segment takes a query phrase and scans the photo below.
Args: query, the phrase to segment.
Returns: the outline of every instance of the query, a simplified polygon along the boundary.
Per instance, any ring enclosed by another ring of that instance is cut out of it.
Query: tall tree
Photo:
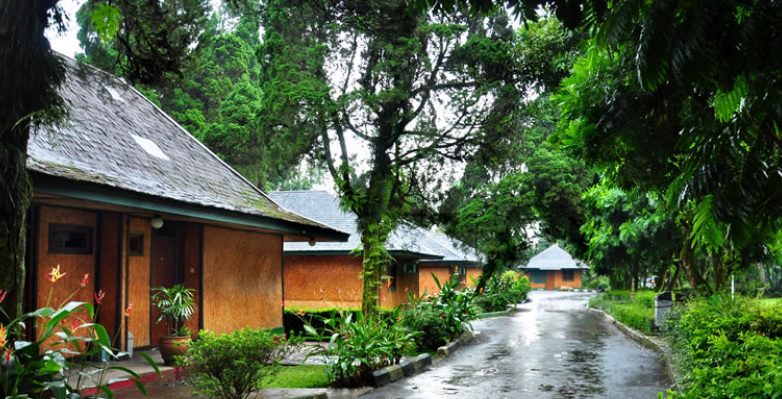
[[[276,50],[283,53],[299,47],[310,59],[284,72],[309,78],[311,91],[286,95],[292,103],[305,101],[306,121],[319,132],[322,155],[338,188],[343,204],[357,215],[363,255],[363,312],[372,314],[377,306],[378,286],[389,259],[384,246],[387,236],[409,209],[413,196],[426,193],[439,179],[448,160],[462,158],[481,139],[479,126],[492,122],[489,117],[495,98],[513,82],[507,78],[516,72],[510,69],[512,31],[507,16],[499,12],[487,19],[473,18],[461,12],[421,15],[411,12],[407,0],[358,2],[270,2],[265,9],[267,43],[272,37],[280,40]],[[368,159],[354,158],[351,145],[367,146],[370,154]],[[311,16],[301,20],[302,12]]]
[[[9,292],[2,306],[11,315],[21,313],[25,276],[25,253],[27,213],[32,193],[31,181],[26,166],[26,151],[30,130],[41,123],[58,119],[62,114],[62,101],[58,94],[57,89],[64,79],[64,71],[58,58],[50,50],[50,45],[44,34],[45,29],[53,23],[63,31],[63,13],[56,0],[33,0],[20,2],[11,0],[1,0],[0,5],[0,71],[0,134],[0,206],[0,288]]]
[[[549,139],[556,129],[558,110],[555,103],[548,98],[566,75],[579,52],[581,36],[568,31],[552,16],[539,21],[526,24],[517,31],[514,46],[514,65],[526,78],[515,92],[509,92],[499,103],[505,106],[495,108],[496,114],[503,122],[501,128],[486,132],[492,139],[490,144],[481,147],[467,159],[467,165],[459,184],[453,187],[440,208],[441,221],[450,233],[482,251],[488,258],[479,288],[492,273],[518,264],[528,254],[531,241],[538,234],[554,240],[563,240],[583,250],[579,229],[583,221],[581,206],[581,193],[590,183],[590,174],[583,164],[553,145]]]
[[[137,0],[88,0],[77,13],[77,20],[80,26],[79,38],[85,51],[81,60],[125,77],[134,83],[141,83],[155,86],[170,73],[182,74],[183,65],[192,54],[192,49],[201,39],[211,8],[209,0],[177,0],[159,1]],[[112,25],[109,30],[112,34],[104,34],[100,27],[107,24]]]

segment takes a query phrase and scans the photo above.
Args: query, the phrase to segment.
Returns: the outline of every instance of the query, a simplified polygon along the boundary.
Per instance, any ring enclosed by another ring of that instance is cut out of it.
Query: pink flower
[[[89,273],[86,273],[83,278],[80,284],[81,287],[84,288],[86,287],[89,281]]]
[[[0,289],[0,303],[2,303],[6,297],[8,291],[3,291],[5,290]]]
[[[101,304],[105,296],[105,293],[102,289],[97,292],[94,293],[94,298],[95,302],[99,305]]]

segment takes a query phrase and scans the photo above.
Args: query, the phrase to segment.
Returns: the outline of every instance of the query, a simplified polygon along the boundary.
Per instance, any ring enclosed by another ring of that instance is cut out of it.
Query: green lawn
[[[762,305],[771,307],[772,306],[782,306],[782,298],[770,298],[766,299],[762,299],[761,302]]]
[[[590,299],[589,303],[590,307],[600,309],[604,311],[623,323],[635,329],[647,334],[656,334],[653,328],[654,318],[654,298],[657,293],[650,291],[640,291],[636,292],[622,291],[611,291],[607,293],[602,293]]]
[[[261,388],[317,388],[329,386],[329,379],[327,374],[328,366],[316,365],[300,365],[296,366],[284,366],[280,372],[270,380],[261,384]]]

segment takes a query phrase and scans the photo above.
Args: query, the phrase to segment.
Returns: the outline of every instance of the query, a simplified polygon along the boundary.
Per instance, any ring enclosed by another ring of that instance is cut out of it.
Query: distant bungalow
[[[550,290],[566,288],[577,289],[582,288],[582,272],[589,268],[579,261],[574,259],[564,250],[555,244],[531,258],[527,265],[518,267],[518,269],[524,271],[530,280],[532,288]]]
[[[350,234],[348,242],[320,242],[314,243],[286,242],[284,249],[284,295],[286,309],[361,308],[363,285],[361,280],[362,258],[357,249],[361,244],[356,215],[341,208],[339,199],[334,195],[324,191],[284,191],[270,193],[271,198],[293,212]],[[387,237],[386,248],[393,260],[384,272],[387,278],[379,289],[379,306],[389,309],[409,301],[408,295],[418,296],[435,294],[439,292],[433,278],[433,274],[443,283],[452,278],[458,278],[462,286],[472,286],[472,281],[480,277],[482,261],[477,253],[463,244],[441,233],[429,231],[403,222]]]

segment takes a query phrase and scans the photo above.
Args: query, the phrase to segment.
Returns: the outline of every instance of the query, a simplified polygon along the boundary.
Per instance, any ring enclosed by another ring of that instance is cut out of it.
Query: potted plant
[[[194,314],[194,290],[186,287],[181,284],[177,284],[170,287],[161,287],[153,289],[152,301],[155,307],[159,310],[160,314],[156,322],[158,323],[163,322],[167,323],[168,335],[160,338],[159,347],[165,365],[173,365],[175,356],[180,355],[184,355],[188,348],[191,339],[189,329],[185,326],[185,322]]]

